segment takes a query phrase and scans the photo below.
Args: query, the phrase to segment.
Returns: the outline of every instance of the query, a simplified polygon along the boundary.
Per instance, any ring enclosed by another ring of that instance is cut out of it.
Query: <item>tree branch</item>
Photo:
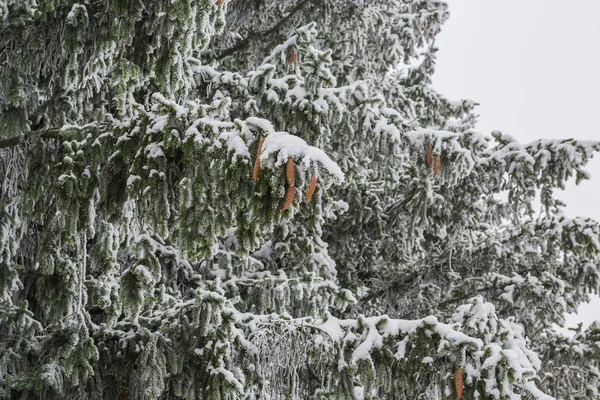
[[[247,37],[239,42],[233,46],[223,51],[215,57],[215,60],[220,60],[230,55],[243,48],[252,40],[257,40],[264,37],[268,36],[272,34],[278,30],[290,19],[298,12],[306,6],[311,0],[303,0],[292,8],[288,14],[279,22],[275,25],[269,29],[263,31],[255,32],[250,33]]]
[[[47,139],[56,139],[60,137],[60,130],[57,128],[51,128],[47,129],[29,132],[28,138],[33,136],[38,135],[42,138]],[[4,139],[0,139],[0,149],[12,147],[19,145],[26,138],[21,136],[17,136]]]

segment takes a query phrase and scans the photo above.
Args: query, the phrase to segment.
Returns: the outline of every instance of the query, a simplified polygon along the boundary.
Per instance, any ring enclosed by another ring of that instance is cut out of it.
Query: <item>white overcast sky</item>
[[[435,44],[439,49],[437,66],[433,81],[434,88],[451,99],[471,99],[481,104],[476,111],[480,115],[476,130],[486,133],[499,129],[525,143],[540,138],[568,138],[600,140],[600,24],[600,0],[447,0],[451,14]],[[567,214],[571,216],[588,216],[600,220],[600,153],[587,167],[593,178],[576,186],[572,182],[559,197],[567,203]],[[585,325],[594,320],[600,320],[600,298],[595,298],[591,303],[580,306],[578,315],[566,318],[568,327],[582,321]]]

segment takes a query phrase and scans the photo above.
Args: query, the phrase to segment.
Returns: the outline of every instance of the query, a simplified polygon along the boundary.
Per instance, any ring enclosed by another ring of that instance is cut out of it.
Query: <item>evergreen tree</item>
[[[473,101],[449,101],[430,87],[435,60],[434,38],[449,15],[446,4],[438,0],[255,0],[0,0],[0,383],[0,399],[94,399],[600,399],[598,323],[568,339],[551,330],[600,288],[600,224],[588,218],[568,218],[552,192],[571,178],[588,179],[585,167],[600,143],[575,140],[539,140],[525,145],[498,131],[490,135],[476,133]]]

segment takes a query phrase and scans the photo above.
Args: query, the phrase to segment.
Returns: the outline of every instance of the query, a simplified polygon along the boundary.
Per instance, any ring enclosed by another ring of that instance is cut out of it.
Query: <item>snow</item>
[[[363,359],[370,359],[370,354],[374,348],[380,348],[383,344],[383,338],[376,329],[374,325],[370,325],[366,336],[360,345],[357,346],[352,355],[351,360],[351,365],[356,365],[357,361]]]
[[[141,180],[141,177],[137,175],[130,175],[127,180],[126,184],[129,186],[133,185],[136,181]]]
[[[212,369],[210,373],[213,374],[218,374],[222,376],[228,383],[234,386],[236,391],[239,393],[243,393],[244,391],[244,387],[242,383],[237,379],[236,378],[232,372],[228,370],[221,366],[218,367],[213,369]]]
[[[163,131],[168,121],[168,117],[166,116],[156,116],[153,125],[147,131],[148,134],[159,132]]]
[[[289,47],[295,45],[297,42],[298,35],[293,35],[284,42],[277,46],[271,51],[270,55],[263,60],[261,64],[264,65],[269,63],[276,57],[281,55],[285,55],[286,52]]]
[[[334,200],[334,205],[338,206],[337,207],[345,212],[349,211],[349,207],[348,203],[342,200],[336,200],[335,202]]]
[[[270,259],[273,251],[272,246],[272,241],[269,240],[264,243],[260,248],[260,249],[253,253],[253,256],[257,258],[266,259]]]
[[[362,387],[357,387],[354,387],[354,395],[356,400],[364,400],[364,388]]]
[[[175,118],[181,118],[187,116],[189,112],[187,108],[180,105],[176,102],[165,97],[160,92],[156,92],[152,94],[152,99],[162,106],[166,106],[171,109],[175,111]],[[152,109],[154,111],[158,111],[157,107],[155,104]],[[157,130],[158,131],[162,131],[162,128]],[[159,119],[162,121],[162,118]]]
[[[318,264],[325,265],[328,270],[332,273],[335,273],[336,271],[335,267],[335,263],[329,256],[319,252],[315,253],[312,253],[310,258]]]
[[[337,319],[331,316],[325,322],[321,322],[317,321],[314,325],[315,328],[323,332],[329,336],[334,342],[339,342],[344,338],[345,334]]]
[[[67,16],[67,24],[72,25],[77,25],[77,23],[76,19],[78,14],[86,15],[85,16],[86,20],[87,18],[87,10],[85,6],[81,4],[74,4],[69,12]]]
[[[145,148],[145,152],[147,156],[148,157],[152,159],[153,158],[161,158],[165,157],[164,153],[162,149],[163,145],[161,141],[160,143],[152,143],[148,144]]]
[[[263,150],[260,157],[261,161],[269,158],[271,154],[277,153],[275,166],[280,166],[285,164],[290,156],[303,163],[307,169],[310,165],[311,161],[317,161],[326,168],[328,172],[336,178],[340,182],[344,182],[344,175],[339,166],[335,163],[320,149],[307,145],[305,141],[298,137],[284,132],[274,132],[267,136],[263,145]]]

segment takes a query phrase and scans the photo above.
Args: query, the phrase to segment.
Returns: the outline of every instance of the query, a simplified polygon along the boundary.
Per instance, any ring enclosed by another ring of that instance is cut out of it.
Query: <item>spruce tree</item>
[[[440,0],[255,0],[0,0],[0,347],[0,399],[600,399],[598,323],[568,339],[551,329],[600,287],[600,224],[586,217],[569,218],[553,192],[571,178],[589,179],[585,167],[600,143],[570,139],[522,143],[501,132],[478,134],[473,101],[449,101],[430,87],[436,56],[435,38],[450,12]]]

